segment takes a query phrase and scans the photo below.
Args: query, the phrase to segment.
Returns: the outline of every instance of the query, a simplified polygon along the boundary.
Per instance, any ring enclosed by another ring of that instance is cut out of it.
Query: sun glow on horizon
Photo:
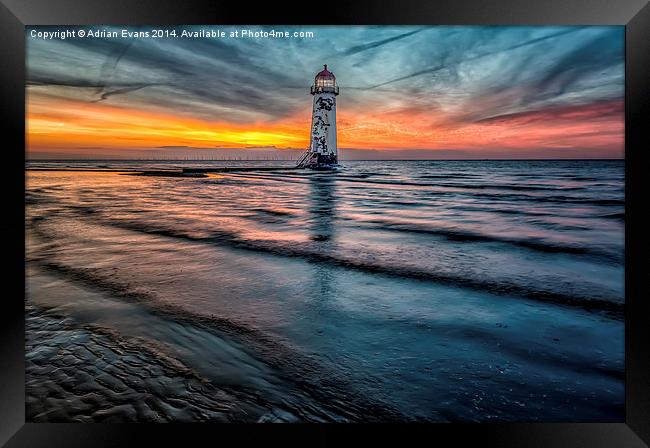
[[[47,148],[150,149],[167,147],[210,148],[229,148],[274,147],[280,149],[302,149],[308,146],[309,117],[307,112],[270,123],[266,122],[239,124],[204,120],[165,113],[119,107],[100,103],[88,103],[29,95],[27,110],[27,140],[29,150],[35,152]],[[564,112],[569,116],[562,119],[560,110],[553,113],[510,117],[492,122],[466,123],[441,122],[433,124],[418,113],[385,115],[343,110],[339,115],[339,144],[341,148],[386,150],[417,149],[428,150],[475,149],[479,155],[481,150],[529,147],[542,148],[580,147],[595,148],[620,148],[622,154],[623,120],[610,115],[599,118],[600,109],[607,108],[613,113],[622,108],[622,102],[617,101],[595,106],[572,107]]]

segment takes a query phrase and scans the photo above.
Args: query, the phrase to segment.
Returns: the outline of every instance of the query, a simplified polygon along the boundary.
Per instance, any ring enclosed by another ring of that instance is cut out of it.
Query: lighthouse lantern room
[[[313,96],[313,105],[310,141],[310,147],[299,159],[297,166],[302,168],[321,169],[336,169],[338,165],[337,143],[336,136],[336,97],[339,93],[339,89],[336,83],[336,79],[333,73],[327,69],[327,65],[324,65],[324,69],[317,73],[310,91]]]

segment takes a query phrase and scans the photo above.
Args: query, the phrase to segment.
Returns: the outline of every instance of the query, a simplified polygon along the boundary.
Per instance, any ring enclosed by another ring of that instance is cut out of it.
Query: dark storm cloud
[[[528,40],[517,44],[472,56],[460,57],[451,49],[447,52],[440,55],[439,57],[447,62],[393,79],[368,87],[368,89],[372,89],[401,81],[407,80],[416,77],[426,74],[430,74],[439,71],[452,68],[456,65],[513,50],[538,43],[545,40],[554,38],[568,33],[575,32],[575,29],[569,29],[545,36]]]
[[[447,111],[461,121],[470,121],[564,103],[575,104],[622,96],[622,68],[623,48],[623,30],[619,27],[311,27],[317,37],[303,40],[241,39],[68,39],[64,41],[28,39],[28,85],[50,90],[51,95],[69,95],[71,90],[56,87],[79,88],[87,100],[125,104],[129,107],[152,107],[171,112],[178,111],[205,119],[247,122],[276,120],[309,108],[309,85],[324,62],[335,72],[342,90],[341,101],[354,108],[381,108],[392,111],[413,108]]]
[[[120,88],[116,88],[111,90],[107,90],[106,91],[104,87],[100,93],[100,98],[93,102],[97,102],[105,100],[111,96],[116,95],[124,94],[145,88],[145,87],[149,87],[156,84],[141,84],[143,85],[129,86]]]
[[[398,40],[402,39],[420,32],[424,30],[424,28],[419,29],[381,40],[368,43],[351,47],[339,53],[344,56],[348,56],[379,47]]]
[[[557,95],[565,92],[584,76],[593,74],[614,65],[623,63],[624,54],[622,50],[621,42],[611,38],[614,36],[607,34],[602,34],[586,42],[560,59],[547,71],[532,88],[546,95]]]
[[[579,117],[583,119],[596,120],[604,118],[612,118],[623,117],[624,109],[622,99],[615,99],[593,102],[588,104],[568,105],[547,108],[542,110],[537,110],[515,113],[511,113],[488,117],[474,121],[478,123],[496,124],[494,123],[509,124],[529,124],[537,122],[549,123]]]
[[[130,48],[134,41],[131,41],[124,44],[116,47],[110,51],[105,60],[101,68],[100,77],[102,80],[101,84],[107,85],[110,81],[117,65],[124,55],[129,48]],[[101,89],[99,89],[97,93],[101,93]]]
[[[102,101],[112,97],[140,91],[145,87],[156,87],[161,91],[157,94],[140,95],[139,99],[161,107],[176,105],[179,98],[188,103],[197,102],[220,107],[231,107],[256,113],[265,113],[273,116],[291,109],[291,101],[280,95],[269,95],[269,86],[281,86],[292,80],[286,74],[272,68],[254,66],[238,47],[217,41],[191,40],[178,41],[170,40],[162,44],[152,41],[126,41],[117,39],[71,40],[62,41],[32,41],[32,54],[45,57],[31,57],[29,66],[27,84],[43,86],[62,86],[83,88],[94,87],[97,95],[89,101]],[[61,67],[70,66],[70,53],[80,60],[81,64],[66,70]],[[179,97],[172,100],[170,94]]]
[[[67,87],[90,88],[100,88],[104,86],[102,82],[93,80],[64,77],[50,77],[37,74],[30,74],[26,82],[27,86],[62,86]]]
[[[475,96],[476,107],[464,115],[464,120],[478,122],[488,117],[536,110],[553,109],[558,105],[570,106],[621,98],[623,93],[623,70],[624,54],[621,30],[609,30],[601,33],[586,36],[572,46],[565,48],[562,55],[555,58],[545,58],[542,51],[530,52],[513,64],[512,70],[505,72],[502,82],[491,85]],[[484,100],[489,105],[484,110],[480,106]],[[617,68],[618,75],[607,72]],[[547,62],[541,65],[539,60]],[[531,69],[539,66],[539,70]]]

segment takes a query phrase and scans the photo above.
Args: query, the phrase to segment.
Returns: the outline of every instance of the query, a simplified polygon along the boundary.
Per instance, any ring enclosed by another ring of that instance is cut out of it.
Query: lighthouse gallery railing
[[[311,94],[324,93],[333,93],[337,95],[339,94],[339,87],[337,86],[313,86],[312,84],[310,92]]]

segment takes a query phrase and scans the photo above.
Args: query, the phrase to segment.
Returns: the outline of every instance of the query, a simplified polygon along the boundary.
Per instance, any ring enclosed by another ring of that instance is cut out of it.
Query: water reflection
[[[336,214],[336,181],[335,174],[328,173],[310,175],[309,182],[310,189],[309,206],[310,239],[314,241],[329,241],[333,238],[335,231],[333,222]]]
[[[334,221],[336,213],[336,173],[320,173],[310,176],[309,181],[310,188],[309,203],[309,218],[310,240],[317,242],[319,252],[334,251],[333,244],[335,233]],[[312,304],[314,315],[315,328],[326,325],[317,318],[335,295],[332,272],[319,264],[315,269],[309,285],[310,295],[315,300]]]

